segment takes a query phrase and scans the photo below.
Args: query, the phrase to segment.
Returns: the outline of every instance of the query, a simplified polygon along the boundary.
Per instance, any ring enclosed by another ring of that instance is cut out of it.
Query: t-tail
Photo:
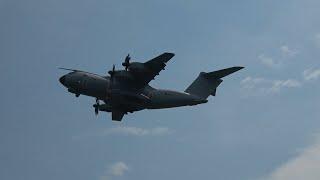
[[[203,72],[201,72],[197,78],[185,91],[186,92],[190,94],[195,95],[203,99],[207,99],[210,95],[215,96],[217,87],[221,84],[223,80],[220,78],[222,78],[231,74],[244,68],[245,67],[232,67],[230,68],[224,69],[212,72],[207,73]]]

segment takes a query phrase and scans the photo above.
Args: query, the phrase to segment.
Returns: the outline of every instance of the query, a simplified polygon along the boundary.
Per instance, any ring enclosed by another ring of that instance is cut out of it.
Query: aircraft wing
[[[138,79],[142,80],[142,85],[146,85],[152,80],[156,77],[155,76],[159,75],[160,71],[165,69],[166,63],[175,55],[172,53],[164,53],[144,63],[145,67],[147,67],[148,71],[147,71]]]
[[[121,121],[124,115],[125,114],[127,113],[120,110],[113,110],[112,113],[112,120],[115,121]]]

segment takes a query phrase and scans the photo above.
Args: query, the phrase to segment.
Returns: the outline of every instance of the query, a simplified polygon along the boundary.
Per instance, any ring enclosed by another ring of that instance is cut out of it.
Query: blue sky
[[[182,179],[253,180],[320,179],[320,174],[316,167],[320,166],[319,106],[320,56],[320,2],[315,0],[255,1],[251,0],[205,1],[178,0],[174,1],[74,0],[0,0],[0,80],[1,84],[0,159],[0,179],[12,180],[65,179],[121,180],[130,179]],[[101,113],[95,118],[92,106],[94,99],[82,96],[76,98],[59,84],[58,78],[65,73],[56,67],[75,68],[105,74],[115,63],[119,69],[125,56],[130,53],[134,60],[145,61],[165,51],[173,52],[177,55],[169,62],[167,68],[150,84],[155,87],[168,88],[183,91],[197,76],[200,71],[210,71],[237,65],[247,67],[227,78],[218,89],[216,97],[210,97],[209,103],[194,107],[138,112],[125,117],[121,123],[111,121],[110,114]]]

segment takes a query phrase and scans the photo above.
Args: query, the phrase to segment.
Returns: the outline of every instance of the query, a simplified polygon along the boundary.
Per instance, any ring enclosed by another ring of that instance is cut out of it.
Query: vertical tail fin
[[[192,94],[204,99],[207,99],[209,95],[211,95],[215,96],[216,94],[216,88],[221,84],[223,80],[220,78],[222,78],[235,72],[238,71],[244,67],[232,67],[230,68],[224,69],[212,72],[207,73],[203,72],[201,72],[197,78],[185,91],[186,92],[190,94]]]

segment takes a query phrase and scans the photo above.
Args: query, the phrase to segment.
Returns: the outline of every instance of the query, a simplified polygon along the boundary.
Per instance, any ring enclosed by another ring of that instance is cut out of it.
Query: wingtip
[[[167,52],[163,53],[169,56],[173,56],[171,57],[175,56],[175,54],[170,52]]]
[[[69,71],[78,71],[73,69],[68,68],[58,67],[58,69]]]
[[[240,66],[235,66],[234,68],[238,70],[244,69],[246,67]]]
[[[58,67],[58,69],[63,70],[69,70],[69,69],[61,67]]]

